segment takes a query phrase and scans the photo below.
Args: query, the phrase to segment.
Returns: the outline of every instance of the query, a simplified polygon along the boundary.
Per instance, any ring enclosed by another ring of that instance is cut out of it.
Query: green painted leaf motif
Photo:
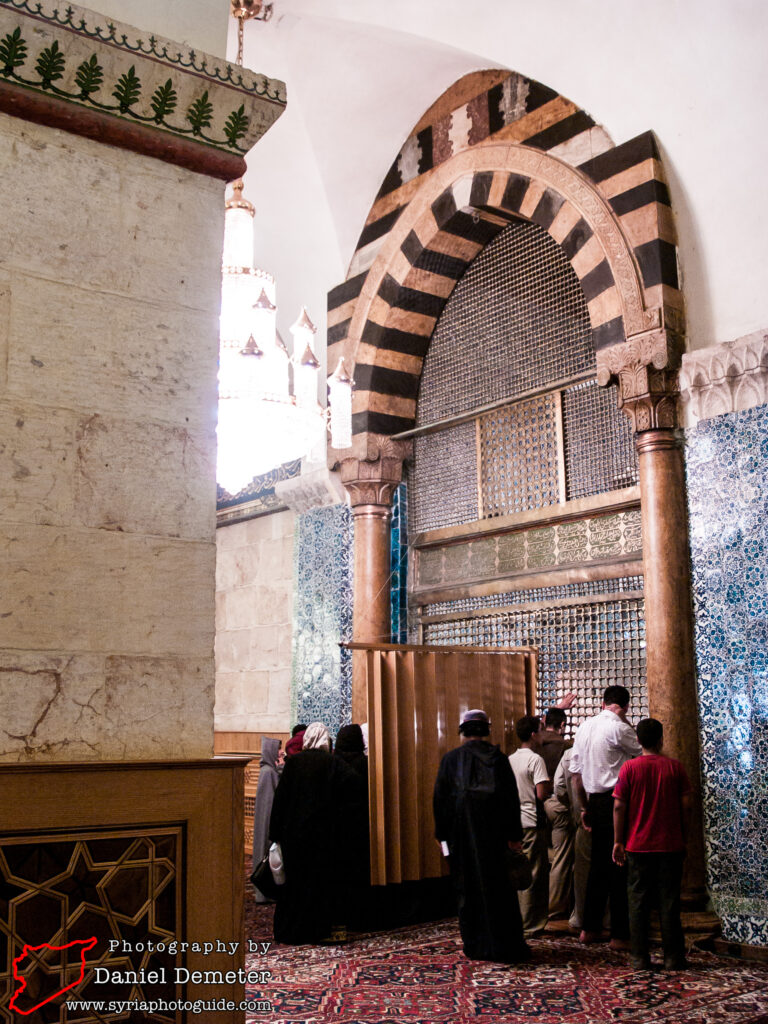
[[[164,85],[158,87],[153,94],[150,102],[154,113],[156,122],[160,123],[169,115],[173,112],[177,105],[178,99],[177,93],[173,88],[171,79],[169,78]]]
[[[36,64],[36,70],[42,81],[43,88],[49,88],[52,82],[63,77],[65,62],[64,55],[60,52],[58,41],[54,41],[50,46],[41,51]]]
[[[194,134],[200,134],[202,128],[210,125],[213,111],[213,106],[208,99],[208,91],[206,90],[200,97],[191,104],[187,112],[187,119],[192,126]]]
[[[22,36],[18,26],[13,32],[6,35],[0,42],[0,64],[4,75],[10,75],[14,69],[24,64],[27,56],[27,46]]]
[[[126,113],[132,105],[136,103],[140,95],[141,87],[140,79],[135,75],[135,66],[131,66],[127,72],[122,75],[118,81],[115,89],[113,90],[112,95],[118,102],[121,113]]]
[[[75,79],[77,85],[81,91],[81,98],[86,99],[100,88],[104,77],[102,68],[98,63],[96,55],[94,53],[88,61],[83,61],[79,66],[76,72]]]
[[[249,119],[244,112],[244,104],[235,111],[231,112],[224,126],[224,132],[230,146],[236,147],[237,141],[245,136],[249,123]]]

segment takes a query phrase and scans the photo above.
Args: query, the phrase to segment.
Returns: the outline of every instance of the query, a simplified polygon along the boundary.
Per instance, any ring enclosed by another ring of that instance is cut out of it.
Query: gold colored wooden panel
[[[369,785],[371,833],[371,872],[374,885],[441,876],[447,870],[434,837],[432,793],[441,757],[459,743],[458,725],[462,712],[474,707],[484,708],[491,719],[491,740],[508,753],[513,749],[514,721],[535,707],[536,655],[532,649],[442,648],[412,645],[355,646],[365,649],[368,699],[369,743]]]

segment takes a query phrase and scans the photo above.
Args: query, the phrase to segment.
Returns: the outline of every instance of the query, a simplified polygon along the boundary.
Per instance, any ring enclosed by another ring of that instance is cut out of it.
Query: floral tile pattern
[[[340,726],[350,722],[351,702],[351,652],[339,647],[340,643],[352,639],[353,527],[351,510],[344,504],[314,509],[297,517],[294,551],[294,619],[292,661],[291,721],[323,721],[334,736]]]
[[[768,792],[768,485],[768,405],[721,416],[700,423],[687,432],[687,461],[704,792],[705,827],[710,885],[726,939],[768,946],[768,850],[765,839]]]
[[[391,527],[390,585],[391,637],[392,643],[408,643],[407,590],[408,562],[408,513],[406,484],[401,483],[395,491],[392,510]]]

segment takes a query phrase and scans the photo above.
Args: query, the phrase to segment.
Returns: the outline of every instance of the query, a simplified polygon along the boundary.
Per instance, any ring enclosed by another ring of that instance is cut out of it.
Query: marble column
[[[683,340],[669,331],[661,330],[629,339],[626,343],[598,352],[598,380],[602,385],[618,380],[620,405],[630,417],[635,431],[638,455],[641,498],[647,656],[647,684],[650,715],[664,723],[664,752],[682,761],[694,787],[694,804],[684,882],[685,891],[692,899],[704,894],[705,880],[697,700],[687,512],[683,450],[678,430],[677,372]]]
[[[364,439],[357,440],[349,455],[339,459],[342,482],[348,494],[354,517],[354,561],[353,640],[357,643],[391,643],[390,599],[390,520],[393,495],[402,478],[403,461],[411,451],[410,442],[395,442],[383,436],[367,435]],[[367,700],[364,655],[356,651],[353,658],[352,701],[352,722],[367,721]]]

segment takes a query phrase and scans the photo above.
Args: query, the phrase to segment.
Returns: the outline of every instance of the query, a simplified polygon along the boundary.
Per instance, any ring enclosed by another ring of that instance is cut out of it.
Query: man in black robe
[[[506,756],[486,739],[491,732],[488,717],[482,710],[470,710],[463,715],[459,729],[463,737],[463,745],[446,753],[441,762],[434,792],[434,811],[437,841],[447,844],[451,875],[457,895],[459,920],[465,955],[471,959],[513,963],[529,959],[530,951],[524,940],[517,895],[508,877],[507,849],[521,850],[522,829],[518,793],[513,773]]]

